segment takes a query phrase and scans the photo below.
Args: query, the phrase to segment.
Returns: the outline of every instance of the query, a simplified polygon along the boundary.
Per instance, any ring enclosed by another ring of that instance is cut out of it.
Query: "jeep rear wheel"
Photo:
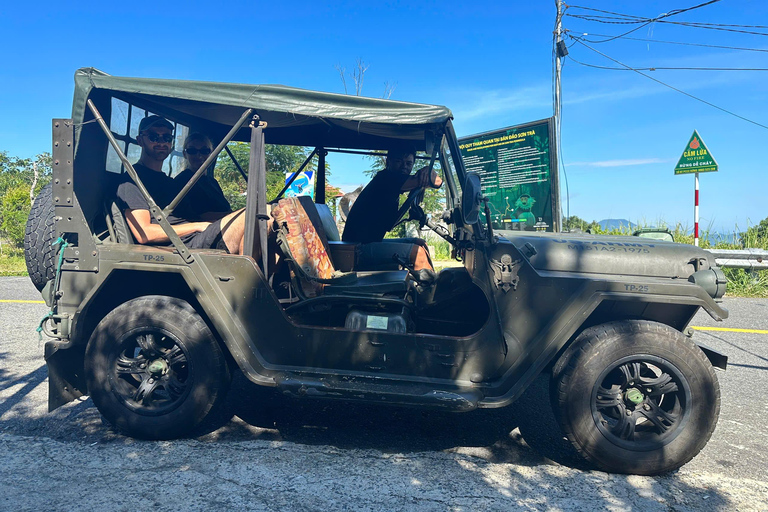
[[[561,427],[570,441],[585,458],[606,471],[650,475],[664,473],[678,468],[693,458],[706,445],[717,423],[720,404],[719,386],[713,368],[702,351],[678,331],[659,323],[633,320],[605,324],[588,329],[580,335],[557,362],[553,371],[552,404]]]
[[[102,415],[119,430],[133,437],[148,439],[170,439],[184,435],[205,419],[224,398],[230,382],[230,373],[223,353],[207,325],[188,303],[175,298],[160,296],[148,296],[129,301],[114,309],[98,324],[86,348],[86,374],[90,395]]]

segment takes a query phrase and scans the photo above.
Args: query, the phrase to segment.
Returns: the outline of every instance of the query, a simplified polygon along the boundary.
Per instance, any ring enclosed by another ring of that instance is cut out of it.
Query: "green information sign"
[[[557,231],[559,212],[559,199],[557,181],[557,169],[551,118],[539,121],[460,138],[459,146],[467,172],[475,172],[480,176],[483,194],[488,197],[492,223],[495,229]]]
[[[698,133],[694,130],[693,134],[687,145],[674,170],[674,175],[709,172],[716,172],[718,169],[718,165],[714,158],[709,151]]]

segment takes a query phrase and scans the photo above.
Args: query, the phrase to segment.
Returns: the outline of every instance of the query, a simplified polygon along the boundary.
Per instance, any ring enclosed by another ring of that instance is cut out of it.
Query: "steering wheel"
[[[393,228],[406,221],[406,214],[410,211],[413,206],[417,206],[423,198],[425,187],[418,187],[411,190],[405,201],[401,206],[398,211],[396,219],[397,219],[393,226]]]

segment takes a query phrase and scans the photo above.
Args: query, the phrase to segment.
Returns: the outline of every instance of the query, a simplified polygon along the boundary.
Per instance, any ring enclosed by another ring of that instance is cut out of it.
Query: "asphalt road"
[[[547,380],[541,379],[511,408],[457,414],[288,399],[238,379],[229,395],[234,418],[221,425],[210,425],[192,438],[167,442],[140,442],[117,434],[104,424],[90,400],[78,401],[47,414],[47,376],[36,325],[47,311],[44,304],[32,303],[40,298],[27,278],[0,278],[0,510],[203,510],[506,510],[518,508],[533,510],[768,510],[768,400],[768,333],[697,331],[694,338],[730,356],[728,372],[718,371],[722,397],[721,419],[709,444],[693,461],[674,473],[660,477],[611,475],[586,468],[560,436],[548,407]],[[697,326],[768,330],[768,299],[726,299],[732,318],[718,324],[701,312],[692,324]]]

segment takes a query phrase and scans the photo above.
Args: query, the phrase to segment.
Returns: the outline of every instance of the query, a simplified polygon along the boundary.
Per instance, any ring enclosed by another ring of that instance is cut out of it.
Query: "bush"
[[[447,241],[443,240],[437,240],[429,244],[434,246],[434,259],[439,261],[451,259],[451,246]]]
[[[25,226],[31,207],[29,196],[29,188],[25,185],[19,185],[7,190],[0,205],[0,232],[4,238],[8,240],[17,247],[23,247]]]

